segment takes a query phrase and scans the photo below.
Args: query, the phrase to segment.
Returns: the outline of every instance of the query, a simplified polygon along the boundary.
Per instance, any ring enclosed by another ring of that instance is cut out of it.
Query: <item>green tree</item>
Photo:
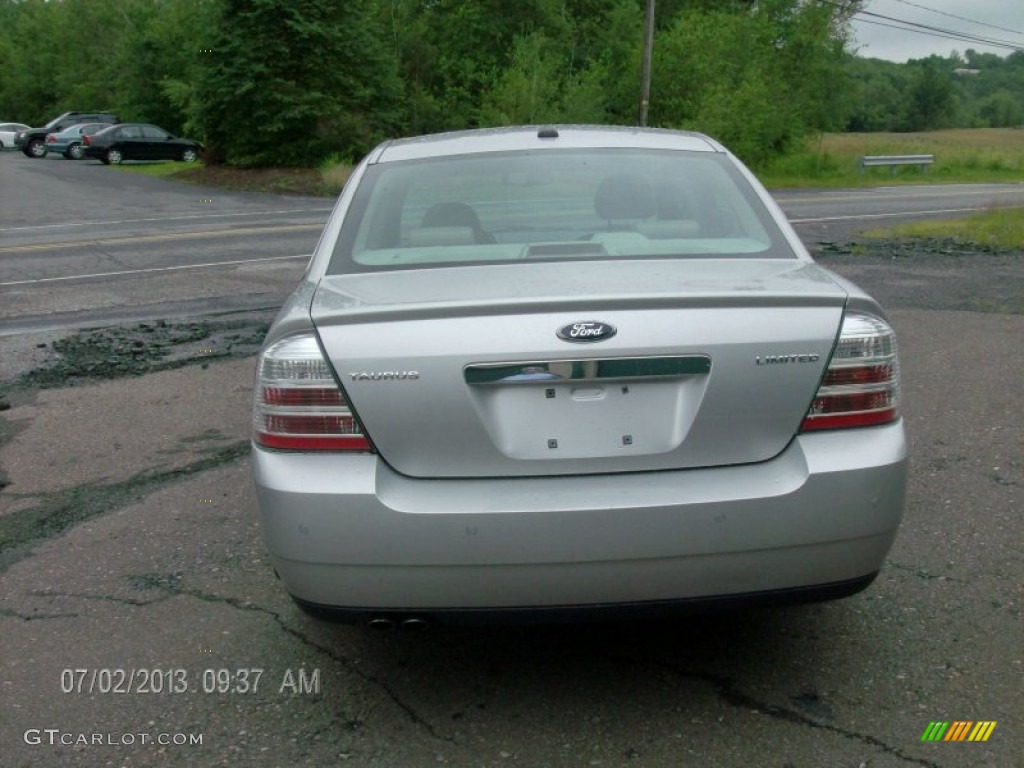
[[[149,0],[147,9],[137,28],[138,34],[126,36],[114,57],[119,77],[120,109],[171,130],[202,138],[200,126],[190,122],[192,97],[200,80],[203,61],[212,47],[212,31],[220,9],[217,0]]]
[[[908,78],[906,65],[877,59],[866,59],[849,55],[842,66],[847,78],[847,87],[840,93],[847,102],[847,120],[843,130],[859,132],[894,131],[902,129],[906,109]]]
[[[0,27],[0,48],[4,53],[4,71],[0,81],[0,111],[4,118],[39,125],[60,111],[62,104],[58,78],[61,61],[61,47],[55,38],[63,31],[55,23],[60,9],[40,0],[28,0],[20,3],[6,3],[1,6]]]
[[[502,0],[392,0],[390,14],[394,50],[400,61],[405,89],[409,129],[415,133],[477,126],[524,112],[529,89],[545,88],[554,94],[562,90],[561,84],[531,83],[543,67],[546,76],[561,81],[567,66],[572,67],[572,21],[562,0],[519,0],[513,3]],[[542,57],[537,61],[527,60],[531,51]]]
[[[908,88],[907,129],[913,131],[929,130],[952,125],[956,105],[950,71],[937,56],[921,61],[916,67]]]
[[[170,98],[164,86],[170,80],[190,89],[196,80],[195,66],[201,41],[210,28],[218,0],[80,0],[7,2],[0,2],[0,47],[5,63],[4,77],[0,78],[0,107],[4,116],[15,115],[21,120],[37,124],[66,110],[109,109],[118,112],[123,119],[155,122],[177,131],[186,117],[179,104]]]
[[[214,159],[240,166],[273,165],[313,165],[333,151],[355,157],[392,130],[400,87],[395,62],[384,45],[380,19],[369,2],[356,0],[340,3],[327,0],[225,0],[210,54],[202,60],[200,84],[192,95],[193,122],[201,127]]]
[[[609,8],[602,22],[600,33],[594,33],[596,39],[600,40],[600,48],[594,51],[590,66],[604,94],[604,113],[608,122],[616,124],[635,124],[637,119],[642,68],[644,13],[643,3],[632,0],[620,0]],[[661,45],[660,41],[655,43],[655,51]]]
[[[705,0],[694,7],[681,11],[669,27],[660,30],[655,42],[651,111],[651,124],[673,127],[685,126],[705,131],[722,140],[746,161],[755,164],[788,150],[809,134],[842,125],[844,109],[837,92],[842,91],[841,65],[845,40],[845,6],[796,0],[763,0],[759,3]]]
[[[491,88],[484,93],[480,113],[480,123],[498,125],[516,123],[528,123],[549,122],[565,119],[561,102],[561,90],[564,85],[562,78],[564,49],[560,49],[551,43],[543,34],[538,32],[518,39],[514,45],[513,60],[501,73]]]
[[[382,137],[515,122],[597,122],[635,124],[639,95],[645,0],[259,0],[0,0],[0,51],[8,65],[0,84],[2,116],[36,123],[66,109],[110,108],[126,119],[148,120],[207,142],[213,158],[239,165],[313,165],[330,152],[354,159]],[[847,125],[866,131],[970,120],[989,125],[1015,119],[1009,100],[1022,97],[1024,54],[1001,58],[969,51],[957,65],[982,66],[983,76],[950,80],[949,60],[942,60],[951,99],[937,107],[919,63],[884,68],[844,55],[849,19],[863,0],[658,0],[650,124],[666,127],[689,127],[715,134],[752,164],[789,149],[810,134]]]
[[[979,115],[989,127],[1016,127],[1024,124],[1024,106],[1021,102],[1019,95],[1015,95],[1007,90],[1000,90],[979,103]]]

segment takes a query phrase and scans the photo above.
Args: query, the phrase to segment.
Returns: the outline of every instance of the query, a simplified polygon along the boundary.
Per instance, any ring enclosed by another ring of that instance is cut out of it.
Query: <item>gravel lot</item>
[[[818,262],[849,278],[866,289],[887,309],[907,308],[1024,314],[1024,254],[1009,249],[992,248],[950,239],[902,238],[898,239],[864,239],[815,244],[814,255]]]

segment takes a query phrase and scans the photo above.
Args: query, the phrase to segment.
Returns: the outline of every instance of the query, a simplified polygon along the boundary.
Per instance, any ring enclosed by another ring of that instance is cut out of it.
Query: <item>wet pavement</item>
[[[927,285],[890,304],[902,351],[905,412],[913,446],[913,468],[904,527],[879,580],[861,595],[829,604],[646,624],[376,633],[315,622],[296,609],[275,579],[261,543],[248,462],[249,403],[255,346],[268,318],[134,325],[103,331],[0,338],[0,471],[0,752],[4,766],[334,766],[770,766],[774,767],[1019,766],[1024,725],[1021,489],[1024,484],[1024,343],[1024,316],[1010,311],[963,311],[952,302],[957,274],[936,277],[924,269],[918,277]],[[930,722],[997,721],[985,743],[925,743],[920,740]],[[851,252],[832,255],[832,267],[886,283]],[[957,269],[985,272],[981,255]],[[990,269],[993,295],[1008,278]]]

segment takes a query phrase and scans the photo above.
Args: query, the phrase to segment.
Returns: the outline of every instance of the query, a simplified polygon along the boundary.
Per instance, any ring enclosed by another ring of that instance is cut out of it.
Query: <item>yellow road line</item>
[[[298,254],[294,255],[257,258],[195,264],[176,265],[165,267],[144,268],[97,273],[70,275],[0,282],[0,287],[21,286],[77,280],[84,280],[108,277],[120,277],[143,274],[217,268],[269,262],[311,258],[309,254]]]
[[[267,227],[253,227],[224,230],[194,231],[160,234],[110,238],[103,238],[25,245],[0,247],[0,253],[22,253],[75,248],[131,244],[205,238],[225,237],[295,231],[322,230],[323,224],[298,224]]]

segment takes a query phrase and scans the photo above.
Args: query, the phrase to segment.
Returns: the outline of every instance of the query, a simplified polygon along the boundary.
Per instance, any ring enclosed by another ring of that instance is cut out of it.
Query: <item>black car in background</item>
[[[105,129],[84,138],[83,148],[86,157],[98,158],[105,164],[118,164],[125,160],[178,160],[188,162],[196,161],[203,149],[201,144],[193,140],[177,137],[156,125],[141,123],[122,123]]]
[[[88,111],[70,111],[62,114],[50,121],[44,126],[37,128],[32,128],[19,132],[15,139],[15,146],[21,150],[28,158],[41,158],[46,156],[47,152],[45,141],[47,134],[60,132],[74,125],[84,123],[98,123],[115,124],[119,123],[119,117],[115,114],[110,112]]]

